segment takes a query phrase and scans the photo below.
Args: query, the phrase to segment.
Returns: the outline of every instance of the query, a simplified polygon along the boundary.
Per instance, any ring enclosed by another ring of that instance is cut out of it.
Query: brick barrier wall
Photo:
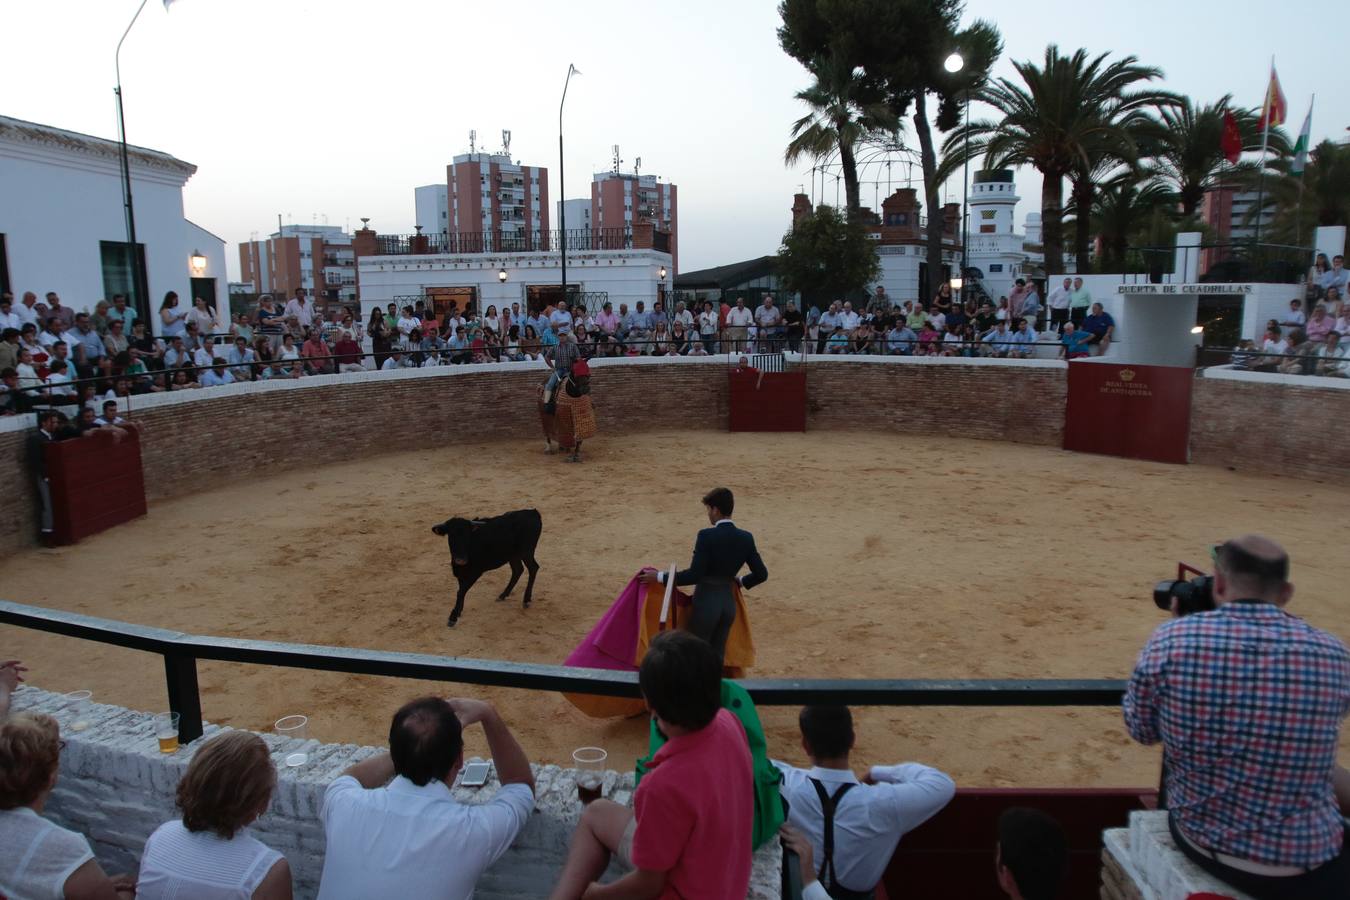
[[[542,440],[534,404],[543,369],[509,364],[316,377],[292,382],[241,385],[138,398],[130,416],[145,427],[142,450],[148,499],[165,499],[266,467],[274,472],[400,450],[484,440]],[[883,431],[1017,442],[1059,447],[1062,441],[1067,368],[1060,362],[863,357],[812,359],[807,366],[808,429]],[[1191,441],[1191,462],[1321,480],[1340,465],[1350,441],[1350,390],[1312,384],[1332,379],[1238,380],[1214,376],[1195,379]],[[728,419],[728,383],[723,359],[653,359],[598,361],[594,366],[594,395],[601,436],[672,427],[725,430]],[[7,484],[5,517],[0,517],[0,557],[33,544],[36,531],[35,492],[25,464],[25,431],[11,418],[0,422],[0,483]]]
[[[1238,380],[1212,375],[1195,379],[1190,441],[1191,463],[1229,467],[1239,471],[1325,480],[1341,476],[1350,450],[1350,393],[1343,380],[1297,376],[1270,376],[1270,380]]]
[[[135,874],[146,838],[162,823],[178,817],[174,802],[175,790],[195,749],[222,729],[208,724],[203,739],[168,755],[158,752],[150,714],[92,702],[80,717],[86,728],[74,732],[75,710],[64,695],[28,687],[14,695],[13,711],[42,712],[56,717],[67,745],[62,754],[59,779],[43,813],[55,822],[87,836],[101,865],[110,873]],[[251,826],[251,834],[285,856],[291,866],[296,900],[307,900],[317,894],[326,842],[319,815],[325,787],[348,766],[380,752],[380,748],[303,741],[263,734],[278,768],[278,783],[268,811]],[[561,868],[580,812],[574,771],[551,765],[533,767],[536,780],[535,810],[509,851],[486,872],[474,895],[479,900],[511,900],[546,897]],[[772,840],[755,855],[753,880],[746,900],[768,900],[779,897],[781,855],[777,842]],[[622,805],[632,802],[634,774],[609,771],[605,776],[604,794]],[[498,785],[494,779],[482,789],[454,787],[455,798],[462,803],[484,803]],[[284,756],[298,749],[309,754],[302,767],[284,767]]]

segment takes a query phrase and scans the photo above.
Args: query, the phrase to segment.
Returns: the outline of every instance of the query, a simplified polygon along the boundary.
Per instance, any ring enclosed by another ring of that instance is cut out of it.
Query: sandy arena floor
[[[1350,635],[1342,534],[1315,511],[1350,506],[1350,487],[1134,462],[1008,444],[820,431],[805,435],[656,434],[594,440],[581,467],[542,454],[539,442],[461,446],[298,471],[153,505],[148,517],[66,549],[27,551],[0,566],[0,597],[194,633],[540,662],[561,662],[639,565],[685,562],[704,514],[698,497],[716,481],[737,492],[737,522],[755,533],[772,578],[749,597],[759,656],[756,677],[1127,677],[1140,645],[1163,617],[1151,604],[1150,587],[1182,558],[1200,562],[1212,540],[1258,528],[1283,540],[1294,558],[1295,612],[1342,636]],[[858,764],[916,759],[941,766],[967,786],[1148,785],[1157,781],[1157,753],[1131,744],[1114,709],[1006,710],[892,708],[860,710]],[[213,721],[266,731],[283,714],[306,713],[315,738],[381,744],[396,705],[417,693],[457,689],[418,682],[206,662],[200,665],[205,714]],[[495,601],[509,570],[490,573],[471,592],[456,630],[443,625],[455,591],[445,543],[429,527],[452,514],[487,515],[527,506],[540,508],[544,523],[534,607]],[[55,690],[92,689],[97,700],[150,710],[165,707],[162,665],[153,655],[0,627],[0,656],[22,657],[36,685]],[[487,689],[535,760],[562,761],[579,745],[600,744],[621,768],[645,751],[646,722],[588,720],[556,694]],[[794,709],[765,709],[771,749],[800,760]],[[470,752],[486,750],[475,732]]]

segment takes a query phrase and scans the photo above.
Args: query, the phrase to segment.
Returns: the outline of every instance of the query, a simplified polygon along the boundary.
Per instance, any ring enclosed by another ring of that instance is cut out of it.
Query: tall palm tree
[[[1274,218],[1269,232],[1271,241],[1301,245],[1311,237],[1318,226],[1350,226],[1350,144],[1332,142],[1328,139],[1311,150],[1304,173],[1301,177],[1289,173],[1291,158],[1284,158],[1272,163],[1271,168],[1280,173],[1275,178],[1267,177],[1265,187],[1264,208],[1274,210]],[[1255,220],[1255,203],[1247,215],[1249,223]]]
[[[1124,271],[1129,246],[1142,244],[1161,247],[1175,218],[1176,196],[1167,184],[1156,178],[1144,177],[1134,170],[1125,170],[1114,177],[1097,185],[1092,208],[1090,227],[1100,241],[1099,270],[1107,272]],[[1145,259],[1145,265],[1158,261]]]
[[[785,164],[792,165],[803,157],[821,160],[838,151],[844,181],[848,214],[851,219],[857,217],[861,208],[856,149],[861,144],[874,140],[895,139],[898,135],[898,120],[879,91],[865,82],[861,74],[840,54],[832,52],[815,60],[809,68],[814,76],[814,82],[795,96],[810,108],[810,112],[794,123],[791,141],[785,151]]]
[[[1118,159],[1132,159],[1136,151],[1132,130],[1142,109],[1173,103],[1175,97],[1166,91],[1136,88],[1140,84],[1161,77],[1161,69],[1140,65],[1133,55],[1108,63],[1106,53],[1091,59],[1083,48],[1065,57],[1055,45],[1049,45],[1042,66],[1029,61],[1013,63],[1021,82],[1001,77],[981,90],[976,97],[1001,112],[1002,120],[979,120],[952,133],[943,151],[973,157],[983,155],[988,168],[1029,164],[1043,174],[1042,223],[1047,275],[1063,272],[1063,184],[1065,177],[1095,170],[1101,154],[1115,154]]]
[[[1231,165],[1226,161],[1222,147],[1225,111],[1231,113],[1237,122],[1243,151],[1258,151],[1262,142],[1259,111],[1231,106],[1231,95],[1225,95],[1214,103],[1197,107],[1189,98],[1184,98],[1176,105],[1159,109],[1156,120],[1146,126],[1146,136],[1141,139],[1142,153],[1147,156],[1146,169],[1168,184],[1177,195],[1182,218],[1189,219],[1195,217],[1206,193],[1227,180],[1231,185],[1245,180],[1259,171],[1259,164],[1247,161]],[[1269,148],[1277,159],[1290,151],[1286,135],[1278,128],[1270,133]]]

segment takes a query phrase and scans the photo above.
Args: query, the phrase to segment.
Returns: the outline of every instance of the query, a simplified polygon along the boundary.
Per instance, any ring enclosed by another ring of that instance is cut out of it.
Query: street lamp
[[[190,264],[194,273],[199,276],[203,274],[207,264],[207,259],[199,250],[195,250],[190,258]]]
[[[563,299],[567,298],[566,263],[566,220],[565,216],[566,202],[564,162],[564,149],[562,124],[563,108],[570,79],[573,74],[582,75],[573,64],[569,64],[569,69],[566,77],[559,110],[559,196],[561,200],[559,207],[560,211],[560,246],[561,282]]]
[[[666,280],[667,274],[667,269],[663,264],[659,269],[659,276],[662,281]]]
[[[499,270],[497,277],[500,283],[505,283],[509,277],[503,265]]]
[[[965,115],[967,150],[963,164],[962,246],[960,268],[962,275],[968,266],[968,243],[969,229],[968,206],[969,180],[969,154],[968,150],[969,134],[969,122],[970,90],[968,85],[965,92]],[[963,56],[958,52],[953,52],[944,60],[944,69],[952,75],[963,71],[965,62]],[[953,288],[959,290],[962,279],[953,279]]]

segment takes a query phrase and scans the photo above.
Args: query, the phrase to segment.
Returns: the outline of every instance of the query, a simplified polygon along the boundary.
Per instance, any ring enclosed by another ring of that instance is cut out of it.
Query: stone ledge
[[[45,713],[56,717],[67,745],[62,755],[60,779],[44,812],[59,824],[88,836],[96,856],[107,872],[135,873],[146,838],[162,823],[177,817],[173,799],[177,785],[200,741],[168,754],[160,753],[153,732],[153,715],[92,701],[81,718],[88,726],[76,733],[74,705],[64,695],[26,686],[13,695],[13,710]],[[296,900],[315,897],[322,868],[325,840],[318,816],[325,787],[350,765],[381,752],[383,748],[292,739],[261,733],[278,767],[278,784],[269,810],[250,829],[256,837],[285,855],[292,867]],[[581,809],[576,793],[575,770],[548,765],[533,767],[536,780],[536,809],[511,848],[482,878],[475,896],[485,899],[546,897],[562,864]],[[749,900],[769,900],[780,896],[781,851],[776,840],[756,853]],[[608,771],[604,777],[604,793],[618,803],[632,804],[634,772]],[[499,786],[495,778],[482,788],[453,787],[452,793],[460,803],[485,803]],[[302,767],[285,767],[284,757],[300,750],[310,757]],[[204,738],[228,730],[207,723]],[[619,874],[612,866],[606,880]]]
[[[1103,835],[1105,863],[1103,897],[1137,897],[1143,900],[1182,900],[1194,893],[1211,893],[1239,900],[1254,900],[1250,895],[1240,892],[1202,870],[1176,847],[1169,830],[1166,811],[1137,811],[1130,813],[1129,828],[1107,830]],[[1116,888],[1115,893],[1108,893],[1109,888]]]

